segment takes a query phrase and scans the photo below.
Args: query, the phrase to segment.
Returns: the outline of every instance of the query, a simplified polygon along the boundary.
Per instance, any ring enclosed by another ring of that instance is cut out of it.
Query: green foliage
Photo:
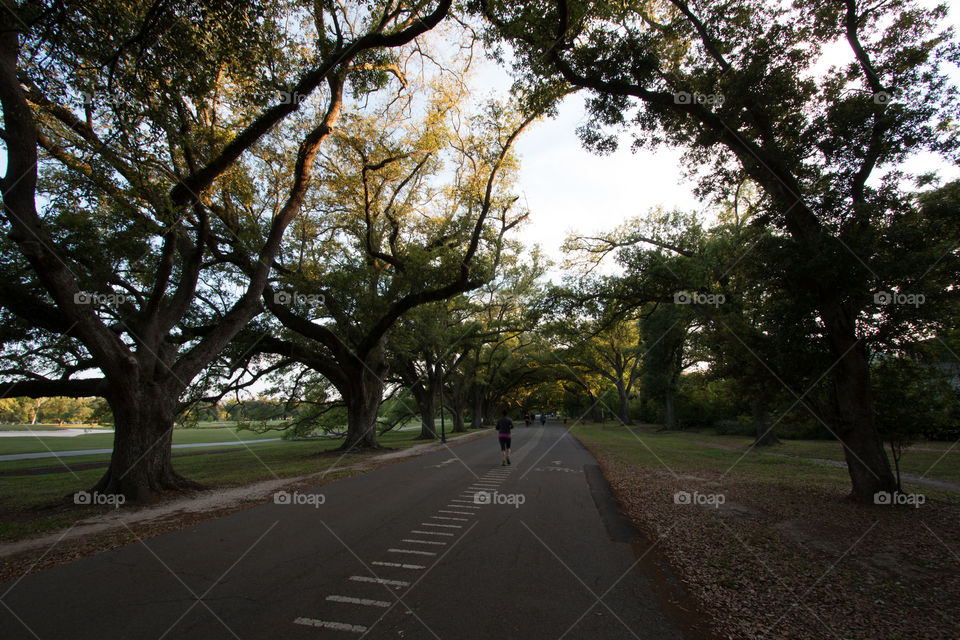
[[[896,447],[908,446],[921,438],[939,435],[950,422],[951,414],[957,402],[956,394],[943,372],[932,366],[925,366],[907,357],[883,357],[873,366],[872,377],[876,421],[880,435]]]
[[[102,422],[112,422],[108,406],[102,398],[81,398],[61,397],[39,398],[7,397],[0,399],[0,422],[14,424],[43,423],[65,423],[96,424]]]

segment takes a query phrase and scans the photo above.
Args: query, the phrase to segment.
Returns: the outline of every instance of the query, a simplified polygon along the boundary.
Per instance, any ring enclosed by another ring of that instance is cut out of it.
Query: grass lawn
[[[92,449],[107,449],[112,448],[114,433],[88,433],[70,437],[54,436],[48,437],[29,435],[18,437],[0,437],[0,455],[27,453],[53,452]],[[192,429],[174,429],[173,434],[173,444],[187,444],[225,442],[274,438],[280,437],[281,432],[271,432],[260,434],[249,431],[226,427],[203,427]]]
[[[926,502],[918,508],[856,504],[847,498],[851,484],[846,469],[822,464],[813,459],[843,460],[839,443],[789,441],[775,447],[747,452],[749,438],[615,426],[581,425],[572,431],[597,457],[624,510],[644,534],[648,546],[664,557],[684,586],[710,618],[717,636],[743,638],[792,638],[895,639],[960,637],[960,563],[955,544],[960,537],[960,494],[905,480],[904,491],[923,495]],[[925,443],[904,454],[905,471],[933,479],[957,482],[960,448],[941,443]]]
[[[728,466],[736,464],[731,473],[741,464],[777,464],[773,459],[782,455],[813,460],[828,460],[845,463],[843,448],[839,441],[815,441],[785,440],[775,446],[751,448],[753,438],[733,435],[718,435],[694,432],[656,432],[654,428],[645,428],[637,432],[664,442],[664,446],[669,450],[676,450],[677,445],[686,452],[686,443],[703,443],[719,449],[727,449],[738,452],[731,455],[708,455],[704,452],[697,452],[694,466],[698,466],[706,459],[717,461],[726,461]],[[948,442],[920,442],[904,450],[900,463],[901,472],[938,480],[960,484],[960,444]],[[892,469],[893,462],[889,449],[885,449]],[[617,434],[617,429],[609,426],[611,435]],[[596,425],[598,435],[605,432]],[[847,478],[845,468],[840,476]],[[682,459],[677,461],[683,467],[684,463]],[[908,479],[904,485],[911,484]]]
[[[101,428],[90,425],[78,425],[64,424],[62,427],[54,424],[0,424],[0,432],[5,431],[40,431],[47,430],[54,431],[66,428]]]
[[[211,487],[236,486],[269,479],[299,476],[352,465],[363,461],[376,454],[351,452],[345,455],[335,451],[342,443],[343,439],[313,439],[307,440],[268,442],[246,446],[237,446],[228,452],[202,454],[203,448],[174,450],[174,468],[184,476]],[[104,468],[66,470],[49,473],[29,473],[30,469],[41,467],[49,468],[61,465],[56,458],[0,462],[0,540],[10,540],[64,526],[102,511],[98,508],[78,507],[67,501],[70,494],[93,486],[104,472]],[[235,432],[231,429],[185,430],[174,431],[174,442],[222,442],[254,439],[248,431]],[[389,432],[378,439],[385,448],[400,449],[424,443],[415,439],[417,432]],[[74,442],[81,438],[97,438],[90,448],[111,447],[112,433],[70,438],[45,438],[44,441]],[[67,465],[89,462],[107,462],[109,454],[62,458]],[[0,446],[6,444],[2,440],[21,440],[21,438],[2,438]],[[86,448],[73,445],[72,449]],[[277,437],[269,434],[261,437]]]

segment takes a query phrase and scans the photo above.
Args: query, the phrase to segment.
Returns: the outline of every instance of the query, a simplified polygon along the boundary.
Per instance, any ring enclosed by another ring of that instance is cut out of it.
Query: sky
[[[693,184],[683,180],[679,149],[662,149],[656,152],[631,153],[628,140],[613,154],[602,156],[589,152],[582,147],[575,130],[584,119],[584,96],[575,95],[565,101],[555,119],[540,121],[517,142],[517,150],[521,158],[519,190],[530,211],[530,218],[517,235],[529,246],[539,243],[547,256],[559,262],[561,255],[560,246],[572,231],[593,232],[612,229],[628,218],[638,216],[659,205],[667,209],[678,208],[692,210],[701,206],[692,193]]]
[[[522,161],[518,190],[530,211],[529,220],[518,230],[517,237],[529,246],[539,244],[545,254],[557,263],[562,261],[561,245],[571,231],[594,232],[613,229],[628,218],[640,216],[659,206],[667,210],[678,208],[687,211],[706,211],[707,203],[700,203],[693,194],[694,183],[683,179],[680,150],[663,147],[654,151],[631,152],[628,138],[623,138],[619,149],[611,155],[598,156],[584,149],[576,134],[576,127],[585,120],[584,95],[574,94],[561,105],[555,118],[540,121],[523,135],[515,147]],[[475,77],[480,87],[506,92],[510,83],[509,74],[491,61],[478,60]],[[938,170],[944,182],[960,177],[960,170],[928,155],[910,159],[902,168],[915,172]],[[843,43],[833,51],[828,51],[823,62],[823,69],[849,55],[849,46]],[[949,23],[960,33],[960,1],[950,5]],[[951,74],[955,83],[960,84],[960,71],[953,69]]]

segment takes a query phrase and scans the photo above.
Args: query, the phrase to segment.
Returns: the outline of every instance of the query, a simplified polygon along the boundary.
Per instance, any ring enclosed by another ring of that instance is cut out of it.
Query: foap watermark
[[[74,294],[74,304],[108,306],[115,307],[125,303],[127,299],[127,295],[110,292],[106,293],[80,291]]]
[[[96,90],[94,91],[82,91],[75,102],[76,106],[85,107],[90,107],[101,106],[115,108],[125,106],[134,106],[140,102],[132,98],[121,93]]]
[[[893,100],[894,96],[891,92],[885,91],[879,91],[872,94],[872,98],[874,103],[880,105],[884,105],[888,104]]]
[[[294,291],[279,291],[274,293],[274,301],[276,304],[289,305],[308,305],[323,304],[325,300],[324,294],[305,294]]]
[[[681,505],[692,505],[712,507],[718,509],[721,505],[725,504],[726,499],[724,494],[713,494],[701,493],[697,491],[690,492],[686,491],[678,491],[673,496],[674,504]]]
[[[705,94],[698,92],[677,91],[673,93],[674,103],[679,105],[694,104],[700,104],[710,106],[719,106],[723,104],[724,100],[723,94],[716,93],[712,94]]]
[[[881,491],[874,494],[874,504],[879,505],[890,505],[919,507],[926,502],[926,498],[924,494],[905,493],[897,491],[891,492]]]
[[[688,305],[692,304],[701,305],[708,305],[717,307],[725,303],[726,299],[724,294],[714,294],[686,291],[678,291],[674,293],[674,303]]]
[[[879,291],[874,294],[874,302],[879,305],[902,305],[913,306],[916,308],[925,303],[925,298],[924,294],[909,294],[897,292],[883,291]]]
[[[480,505],[510,505],[518,508],[525,503],[526,499],[524,494],[516,493],[517,494],[503,493],[495,491],[490,492],[486,491],[479,491],[474,494],[474,503]]]
[[[293,104],[298,105],[309,96],[305,94],[294,91],[280,91],[279,96],[281,104]]]
[[[109,494],[97,492],[79,491],[73,495],[74,504],[78,505],[101,506],[112,506],[117,509],[126,502],[126,497],[122,494]]]
[[[325,503],[325,494],[292,492],[282,491],[274,493],[273,498],[274,503],[280,505],[309,505],[318,508]]]

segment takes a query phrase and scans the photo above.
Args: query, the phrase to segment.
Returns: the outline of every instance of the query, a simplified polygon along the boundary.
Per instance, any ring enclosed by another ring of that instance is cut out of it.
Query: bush
[[[755,430],[752,418],[745,416],[739,416],[732,419],[721,419],[714,422],[713,427],[717,435],[730,435],[751,436],[755,436]]]

